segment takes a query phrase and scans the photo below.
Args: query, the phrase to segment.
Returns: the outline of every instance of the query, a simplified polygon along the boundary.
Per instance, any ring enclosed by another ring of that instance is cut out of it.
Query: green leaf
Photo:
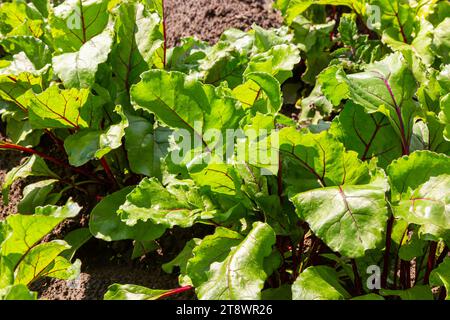
[[[44,17],[48,17],[49,5],[49,1],[47,0],[31,0],[31,2],[38,10],[42,15]]]
[[[51,195],[54,185],[58,180],[52,179],[47,180],[43,180],[36,183],[30,184],[25,187],[23,191],[23,196],[21,200],[18,205],[18,212],[25,214],[31,214],[35,212],[36,207],[41,206],[48,204],[55,204],[55,200],[59,200]]]
[[[426,182],[432,177],[438,176],[442,174],[448,174],[450,167],[450,159],[448,156],[428,151],[417,151],[408,156],[405,156],[392,162],[392,163],[387,169],[387,173],[389,177],[391,188],[391,196],[393,201],[407,200],[415,189]]]
[[[245,71],[244,75],[255,72],[264,72],[269,74],[276,78],[280,84],[284,83],[287,79],[291,77],[294,66],[300,62],[300,53],[297,47],[292,44],[283,44],[272,47],[270,50],[263,53],[255,54],[251,59]]]
[[[132,85],[138,82],[142,73],[148,70],[154,63],[155,55],[159,54],[163,41],[163,36],[160,30],[161,19],[157,13],[150,13],[144,5],[131,1],[127,1],[120,4],[115,13],[117,14],[115,27],[116,31],[116,40],[111,55],[111,63],[115,66],[114,73],[117,78],[116,81],[120,96],[122,91],[126,100],[129,100],[129,91]]]
[[[33,65],[36,70],[42,69],[51,63],[51,51],[47,45],[41,40],[32,36],[11,36],[0,40],[0,44],[4,49],[4,50],[10,54],[19,54],[20,52],[24,52],[26,56]]]
[[[26,253],[39,241],[61,222],[66,218],[59,215],[43,215],[39,214],[31,215],[15,215],[7,216],[6,222],[12,233],[1,245],[1,256],[6,257],[10,262],[12,266],[15,266],[20,260],[22,256]]]
[[[71,261],[72,260],[74,256],[76,251],[88,241],[89,241],[92,236],[89,229],[87,228],[80,228],[74,230],[70,232],[64,237],[64,241],[70,246],[70,249],[64,251],[59,255],[69,261]]]
[[[298,132],[295,128],[291,127],[279,130],[279,148],[283,166],[283,178],[289,187],[289,192],[299,192],[321,187],[330,186],[365,184],[369,182],[370,178],[368,165],[358,159],[356,152],[352,151],[346,152],[342,144],[327,132],[322,132],[318,134]]]
[[[450,142],[450,94],[448,94],[441,98],[440,103],[441,112],[439,114],[439,118],[441,122],[445,125],[444,134],[445,139]]]
[[[17,75],[0,75],[0,98],[5,101],[10,101],[15,105],[21,110],[25,112],[29,106],[30,100],[33,96],[33,93],[38,93],[42,91],[42,78],[33,75],[29,73],[20,73]]]
[[[2,3],[0,9],[0,33],[6,36],[25,35],[32,36],[39,38],[43,33],[43,23],[41,14],[35,9],[24,1],[22,0],[17,1]]]
[[[328,66],[330,59],[331,61],[330,53],[333,42],[330,38],[330,33],[332,33],[335,27],[335,22],[333,20],[323,24],[314,24],[303,16],[299,16],[292,24],[291,26],[294,32],[294,41],[304,53],[306,57],[306,70],[302,76],[302,80],[307,83],[312,84],[316,83],[316,77],[324,68]]]
[[[117,124],[111,125],[108,129],[103,132],[98,130],[91,130],[89,129],[81,130],[65,139],[64,143],[64,147],[68,155],[70,164],[77,167],[81,166],[93,159],[100,159],[102,158],[111,151],[118,148],[122,145],[122,139],[125,135],[125,130],[129,125],[128,120],[122,110],[121,106],[117,106],[115,112],[121,117],[121,121]]]
[[[410,223],[421,225],[428,224],[432,224],[441,228],[448,229],[450,225],[450,213],[448,209],[448,203],[450,203],[450,175],[444,174],[437,177],[432,177],[425,183],[416,188],[408,198],[404,197],[398,204],[394,206],[394,215],[402,218]]]
[[[96,74],[100,64],[104,63],[107,59],[110,52],[113,41],[111,31],[107,29],[102,33],[94,37],[82,45],[79,51],[66,53],[60,55],[54,56],[52,60],[54,72],[62,81],[66,88],[89,88],[94,84]]]
[[[419,257],[423,255],[425,253],[425,249],[427,244],[427,242],[420,238],[417,232],[413,232],[410,238],[410,239],[405,240],[408,241],[404,244],[401,244],[401,246],[399,250],[399,255],[398,253],[399,258],[405,261],[412,261],[415,257]]]
[[[85,164],[91,160],[95,158],[96,153],[99,149],[99,142],[101,131],[96,130],[84,129],[66,138],[64,142],[64,148],[66,151],[70,164],[77,167],[81,166]]]
[[[450,62],[449,53],[450,55],[450,37],[448,33],[448,29],[450,28],[450,18],[448,17],[443,21],[434,29],[433,36],[433,43],[434,51],[441,57],[444,64],[449,64]]]
[[[161,122],[173,128],[185,129],[207,147],[209,141],[205,141],[203,134],[206,130],[211,129],[223,130],[236,128],[242,115],[242,109],[235,99],[222,92],[221,88],[217,88],[207,85],[203,85],[199,82],[194,80],[190,80],[186,75],[178,72],[168,72],[161,70],[151,70],[141,75],[142,80],[131,88],[131,96],[136,109],[142,109],[154,113]]]
[[[335,6],[340,5],[347,6],[351,8],[358,2],[354,0],[275,0],[275,7],[281,11],[284,17],[287,24],[291,24],[294,19],[308,9],[312,5],[331,5]]]
[[[410,4],[399,0],[390,1],[386,0],[375,0],[370,3],[377,6],[381,12],[380,21],[376,21],[372,26],[378,31],[388,32],[396,35],[396,40],[406,43],[410,43],[416,26],[416,10],[411,10]]]
[[[177,72],[173,72],[169,73],[161,70],[152,70],[141,75],[142,80],[138,84],[133,86],[131,90],[131,96],[137,108],[147,110],[156,114],[161,121],[171,127],[185,129],[190,132],[194,132],[194,121],[202,121],[204,113],[210,110],[208,100],[201,84],[195,81],[188,81],[185,75]]]
[[[261,298],[261,291],[267,276],[263,268],[264,258],[268,256],[272,251],[272,246],[275,242],[275,234],[269,225],[260,222],[256,222],[251,231],[243,241],[238,246],[234,247],[224,261],[213,263],[208,273],[208,280],[196,289],[199,299],[206,300],[217,300],[221,299],[234,300],[255,300]]]
[[[134,241],[133,246],[133,250],[132,254],[131,259],[134,259],[142,257],[145,255],[158,249],[158,245],[156,241],[155,240],[151,240],[149,241]]]
[[[33,128],[40,128],[44,129],[55,128],[70,128],[74,129],[83,128],[97,128],[100,122],[100,118],[102,111],[101,106],[105,103],[102,97],[93,95],[86,89],[69,89],[61,90],[55,84],[43,92],[35,96],[30,103],[29,114],[30,122]]]
[[[450,293],[449,295],[450,289],[450,258],[446,257],[442,263],[438,265],[438,267],[431,272],[430,277],[430,284],[433,285],[439,286],[443,286],[445,287],[447,292],[446,299],[446,300],[450,300]]]
[[[292,293],[291,286],[289,285],[281,285],[280,287],[276,288],[269,288],[262,291],[261,295],[261,299],[264,300],[292,300]]]
[[[83,45],[96,36],[103,32],[108,22],[109,14],[107,9],[109,0],[94,0],[90,1],[68,0],[58,6],[54,7],[50,14],[49,21],[51,29],[51,33],[56,51],[61,52],[74,52],[79,50]]]
[[[21,284],[17,284],[17,285],[8,286],[0,289],[0,300],[37,300],[37,292],[32,292],[28,289],[26,285]]]
[[[61,256],[57,256],[54,260],[38,277],[48,277],[63,280],[68,280],[70,281],[79,278],[81,270],[81,261],[78,259],[73,263]]]
[[[127,151],[130,165],[132,171],[138,174],[142,174],[151,177],[161,177],[161,159],[167,155],[169,146],[169,136],[173,133],[170,129],[163,127],[154,128],[154,123],[142,117],[128,115],[129,126],[125,130],[125,147]]]
[[[133,226],[129,226],[124,222],[122,222],[118,213],[117,212],[119,208],[126,200],[127,195],[134,189],[131,187],[126,187],[126,188],[107,196],[98,203],[91,213],[90,216],[89,228],[92,235],[97,238],[106,241],[115,241],[129,239],[133,239],[139,241],[147,241],[157,239],[164,233],[166,229],[165,227],[156,225],[150,222],[138,222]]]
[[[341,300],[350,298],[350,294],[346,291],[340,283],[338,275],[336,271],[330,267],[326,266],[311,266],[301,273],[293,284],[292,287],[292,300]]]
[[[372,301],[379,300],[386,300],[381,296],[373,293],[369,293],[369,294],[364,295],[353,298],[350,300],[368,300]]]
[[[213,192],[235,196],[238,191],[239,190],[237,186],[238,182],[238,178],[235,171],[234,167],[231,165],[219,163],[210,163],[204,168],[198,172],[191,172],[190,175],[197,185],[200,186],[209,187]]]
[[[320,86],[321,92],[325,93],[326,97],[334,106],[338,106],[341,102],[341,100],[347,98],[349,94],[349,90],[348,86],[344,83],[340,82],[337,76],[343,71],[339,65],[333,65],[323,70],[318,76],[317,81],[318,85]]]
[[[184,182],[180,181],[164,186],[156,178],[144,178],[138,186],[127,195],[125,203],[121,205],[118,212],[125,223],[130,226],[134,226],[140,221],[144,222],[149,221],[162,227],[171,228],[174,226],[179,226],[185,228],[190,227],[198,220],[211,217],[212,204],[188,181]]]
[[[375,249],[382,242],[388,215],[385,198],[385,189],[378,186],[368,185],[329,187],[309,191],[295,195],[291,199],[295,206],[298,215],[308,223],[312,231],[332,249],[347,257],[355,258],[364,256],[366,250]]]
[[[330,132],[342,142],[347,150],[353,150],[358,152],[359,158],[364,161],[370,160],[374,157],[378,158],[378,163],[380,167],[385,168],[395,159],[402,155],[401,140],[395,139],[396,135],[386,116],[378,112],[370,114],[367,114],[362,107],[351,102],[347,102],[342,112],[333,121],[331,127]]]
[[[329,96],[332,95],[337,86],[341,86],[344,82],[348,87],[348,97],[354,102],[363,106],[368,113],[373,113],[378,111],[386,115],[395,131],[401,139],[404,153],[408,153],[410,144],[414,119],[419,113],[418,104],[412,99],[417,87],[415,79],[409,64],[403,56],[398,52],[388,56],[382,60],[374,63],[367,66],[363,72],[346,75],[339,69],[336,74],[338,80],[335,85],[330,85],[324,93]]]
[[[9,191],[12,184],[18,179],[25,178],[31,176],[41,176],[52,177],[58,179],[60,178],[48,168],[44,160],[35,155],[34,155],[29,158],[21,165],[10,170],[6,175],[3,182],[2,187],[3,201],[6,206],[9,202]]]
[[[186,271],[181,273],[187,273],[192,282],[195,287],[199,287],[200,285],[208,280],[208,272],[212,264],[216,262],[221,262],[227,258],[232,248],[238,245],[242,242],[243,238],[240,234],[226,228],[218,227],[213,235],[206,236],[192,251],[192,257],[187,262]]]
[[[187,242],[182,251],[172,260],[162,265],[162,269],[167,273],[172,273],[175,267],[179,267],[181,275],[186,274],[186,267],[188,262],[192,257],[193,253],[193,249],[200,244],[202,240],[197,238],[193,238]]]
[[[244,105],[244,108],[252,108],[260,98],[267,100],[267,105],[264,111],[267,113],[271,114],[279,112],[282,106],[282,96],[280,84],[276,78],[269,74],[264,72],[253,72],[246,74],[246,83],[236,87],[233,91],[233,95]],[[267,98],[263,97],[264,94]]]
[[[7,121],[6,133],[13,143],[26,147],[33,147],[39,144],[41,137],[43,134],[43,130],[33,130],[30,123],[27,119],[23,119],[19,121],[13,118],[9,118]]]
[[[55,240],[50,242],[37,245],[31,249],[19,263],[16,269],[15,284],[23,284],[28,285],[37,279],[46,270],[60,253],[70,248],[70,247],[66,242],[59,240]]]
[[[403,300],[433,300],[433,295],[430,287],[426,285],[417,285],[412,288],[405,290],[392,290],[382,289],[380,290],[380,294],[384,296],[398,296]]]
[[[234,43],[227,43],[220,40],[216,45],[206,52],[207,53],[203,59],[199,60],[199,71],[197,75],[200,79],[203,79],[204,83],[210,84],[217,86],[224,82],[231,88],[233,88],[242,83],[243,75],[247,58],[238,48],[236,48]]]
[[[289,29],[285,26],[279,28],[265,29],[253,23],[252,28],[254,32],[254,41],[253,46],[258,49],[258,52],[264,52],[270,50],[273,46],[281,44],[285,44],[290,42],[292,37],[289,33]]]
[[[114,284],[109,286],[107,291],[104,296],[104,300],[155,300],[159,299],[163,297],[173,290],[157,290],[146,288],[141,286],[133,285],[126,285]]]
[[[300,122],[316,124],[325,117],[330,115],[333,110],[333,104],[327,99],[322,91],[321,86],[318,82],[308,97],[302,98],[296,104],[301,107],[301,111],[299,115],[299,120]]]
[[[416,121],[414,128],[414,134],[413,139],[417,139],[419,142],[420,148],[416,148],[415,150],[428,150],[433,151],[439,153],[450,154],[450,142],[446,140],[445,136],[445,125],[442,124],[436,114],[431,112],[427,112],[426,117],[421,121]]]
[[[69,198],[64,206],[47,205],[41,207],[37,207],[35,211],[35,214],[39,215],[50,216],[58,218],[72,218],[76,216],[81,211],[82,207],[81,207],[77,204],[79,203],[73,202],[71,198]]]

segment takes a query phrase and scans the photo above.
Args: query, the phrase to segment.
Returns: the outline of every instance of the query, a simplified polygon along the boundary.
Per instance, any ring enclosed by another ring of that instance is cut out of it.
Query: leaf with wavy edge
[[[208,280],[196,289],[199,299],[206,300],[253,300],[260,299],[263,286],[267,276],[263,268],[264,258],[270,255],[272,251],[272,246],[275,242],[275,233],[269,225],[261,222],[255,222],[252,229],[245,239],[237,246],[233,248],[227,257],[223,262],[217,262],[212,264],[208,273]]]
[[[439,154],[428,151],[416,151],[409,155],[395,160],[388,166],[386,171],[389,177],[391,188],[391,197],[394,202],[402,200],[407,200],[418,187],[429,180],[431,177],[435,177],[444,174],[448,174],[450,171],[450,157],[443,154]]]
[[[321,187],[351,184],[365,184],[370,180],[369,169],[367,164],[358,159],[356,152],[352,151],[345,151],[344,146],[336,139],[327,132],[322,132],[317,134],[301,132],[292,127],[279,130],[279,150],[283,165],[283,179],[289,186],[291,192],[299,192]]]
[[[233,247],[238,245],[242,242],[243,238],[239,233],[222,227],[217,227],[213,235],[206,236],[201,242],[194,247],[192,251],[192,256],[187,262],[186,269],[185,271],[191,280],[194,286],[197,287],[208,280],[208,272],[212,263],[221,262],[227,257]]]
[[[385,198],[385,188],[375,185],[368,184],[355,186],[347,185],[317,189],[298,194],[290,198],[296,208],[297,215],[308,223],[312,231],[332,249],[347,257],[355,258],[364,256],[366,250],[375,249],[382,242],[388,215],[387,206]]]
[[[402,218],[410,223],[419,225],[432,224],[440,228],[446,229],[450,229],[450,175],[446,174],[443,174],[436,177],[432,177],[426,182],[413,191],[410,197],[401,201],[397,204],[394,205],[394,215]]]
[[[292,286],[292,300],[343,300],[351,297],[350,295],[339,282],[338,273],[333,268],[326,266],[311,266],[304,270],[298,277]]]
[[[198,220],[205,218],[212,218],[214,211],[211,201],[201,194],[198,188],[193,185],[192,181],[179,181],[163,186],[156,178],[144,178],[136,188],[127,195],[126,202],[119,208],[118,212],[125,223],[130,226],[134,226],[140,221],[150,221],[155,224],[171,228],[174,226],[178,226],[186,228],[191,226]]]
[[[160,121],[172,128],[185,129],[200,141],[207,149],[211,149],[217,142],[214,143],[212,138],[206,140],[203,134],[207,129],[216,129],[222,131],[239,127],[238,123],[242,116],[243,111],[237,100],[233,98],[222,88],[215,88],[209,85],[205,85],[195,80],[191,80],[187,75],[179,72],[169,72],[162,70],[150,70],[141,75],[142,80],[137,84],[132,86],[131,91],[132,102],[137,110],[142,109],[155,114]]]
[[[107,196],[99,202],[95,208],[91,211],[89,224],[90,232],[97,238],[106,241],[116,241],[130,239],[141,241],[147,241],[157,239],[165,232],[166,228],[160,225],[156,225],[151,222],[144,222],[140,221],[133,226],[128,226],[125,222],[121,221],[120,216],[117,212],[122,204],[125,202],[128,194],[133,191],[133,187],[126,187],[126,188]]]
[[[79,51],[61,54],[53,57],[52,61],[54,72],[62,81],[67,89],[72,88],[89,88],[94,84],[96,75],[100,64],[106,62],[113,43],[113,35],[111,30],[107,29],[104,32],[94,37],[82,45]]]
[[[70,128],[74,129],[85,128],[98,128],[100,124],[99,119],[102,113],[101,106],[105,103],[102,97],[92,95],[88,89],[67,89],[61,90],[55,84],[42,93],[34,96],[30,101],[29,114],[30,122],[33,128],[41,128],[45,129],[52,128]]]

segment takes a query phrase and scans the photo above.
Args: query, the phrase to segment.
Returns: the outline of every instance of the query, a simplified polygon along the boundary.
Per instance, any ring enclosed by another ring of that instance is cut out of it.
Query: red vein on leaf
[[[401,111],[401,107],[398,105],[390,85],[387,78],[380,74],[380,78],[384,83],[390,95],[394,105],[397,116],[399,121],[400,131],[402,142],[402,149],[403,155],[408,155],[410,152],[409,148],[409,144],[406,138],[403,117]]]
[[[79,0],[80,8],[80,16],[82,24],[82,29],[83,41],[82,39],[83,44],[86,43],[87,40],[86,33],[87,30],[85,24],[84,12],[83,7],[82,0]]]
[[[165,298],[170,296],[182,293],[190,290],[194,288],[193,287],[189,285],[187,286],[186,286],[178,288],[171,290],[170,291],[163,294],[158,298],[160,299]]]
[[[48,155],[39,151],[29,148],[24,147],[16,144],[0,142],[0,149],[3,149],[14,150],[36,155],[57,165],[60,166],[68,168],[77,173],[98,181],[100,179],[96,176],[79,168],[71,166],[71,165],[65,162]]]
[[[166,28],[166,24],[165,5],[165,1],[163,0],[161,0],[162,7],[162,11],[163,35],[164,40],[163,47],[164,54],[163,61],[164,68],[166,68],[167,58],[167,41]]]

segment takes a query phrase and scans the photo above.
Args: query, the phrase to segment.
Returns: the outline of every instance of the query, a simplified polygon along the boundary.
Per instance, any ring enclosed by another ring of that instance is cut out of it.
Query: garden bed
[[[192,236],[192,232],[179,229],[176,238],[172,231],[161,240],[163,245],[159,251],[137,260],[131,260],[131,243],[125,241],[118,244],[111,245],[100,240],[92,239],[78,252],[76,257],[82,261],[82,271],[80,279],[76,282],[70,283],[63,280],[49,279],[34,284],[34,289],[38,291],[41,299],[76,300],[102,299],[109,285],[116,283],[128,283],[146,286],[158,289],[177,287],[178,279],[177,274],[167,274],[161,270],[161,264],[174,258]],[[233,0],[229,1],[191,0],[170,0],[166,2],[167,8],[167,36],[169,45],[175,45],[182,37],[195,36],[199,39],[213,43],[217,41],[224,30],[231,28],[247,30],[255,23],[264,27],[275,27],[281,25],[281,16],[271,8],[271,3],[265,0]],[[0,198],[0,221],[9,215],[17,212],[17,204],[21,200],[24,181],[19,180],[12,185],[10,193],[10,202],[6,207]],[[11,151],[2,151],[0,158],[0,186],[8,171],[21,163],[22,153]],[[88,214],[93,208],[92,204],[84,207],[84,215],[65,223],[55,232],[55,236],[61,238],[70,231],[80,227],[88,227]],[[192,298],[192,293],[185,293],[177,298]],[[186,239],[180,238],[182,233],[187,233]]]

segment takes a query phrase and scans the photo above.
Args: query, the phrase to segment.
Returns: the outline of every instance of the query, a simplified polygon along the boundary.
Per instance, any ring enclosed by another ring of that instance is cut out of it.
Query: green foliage
[[[105,299],[160,299],[192,289],[198,299],[437,299],[450,291],[449,260],[446,256],[450,242],[449,194],[450,186],[450,122],[449,7],[447,1],[379,0],[278,0],[274,3],[285,19],[285,26],[267,30],[255,25],[247,32],[230,28],[213,45],[188,37],[171,49],[166,43],[162,0],[67,0],[56,6],[50,2],[17,0],[0,4],[0,113],[7,137],[0,142],[0,149],[21,151],[31,156],[7,173],[2,186],[2,201],[7,206],[10,187],[20,179],[33,178],[25,188],[17,211],[0,223],[0,299],[37,299],[28,286],[43,276],[72,280],[79,274],[80,260],[72,261],[76,250],[92,236],[101,241],[133,241],[132,259],[155,250],[166,231],[174,234],[198,224],[208,225],[208,233],[201,238],[190,238],[176,258],[162,265],[163,271],[179,275],[180,289],[155,290],[134,285],[113,284],[105,294]],[[76,216],[81,209],[70,197],[72,188],[88,193],[89,184],[101,185],[107,192],[101,199],[85,199],[87,203],[97,203],[90,213],[89,228],[78,229],[59,239],[42,241],[62,220]],[[370,273],[374,266],[382,269],[375,280],[381,285],[376,292],[370,284],[374,279]],[[285,116],[294,102],[299,112],[298,122]],[[413,264],[417,270],[410,280]]]

